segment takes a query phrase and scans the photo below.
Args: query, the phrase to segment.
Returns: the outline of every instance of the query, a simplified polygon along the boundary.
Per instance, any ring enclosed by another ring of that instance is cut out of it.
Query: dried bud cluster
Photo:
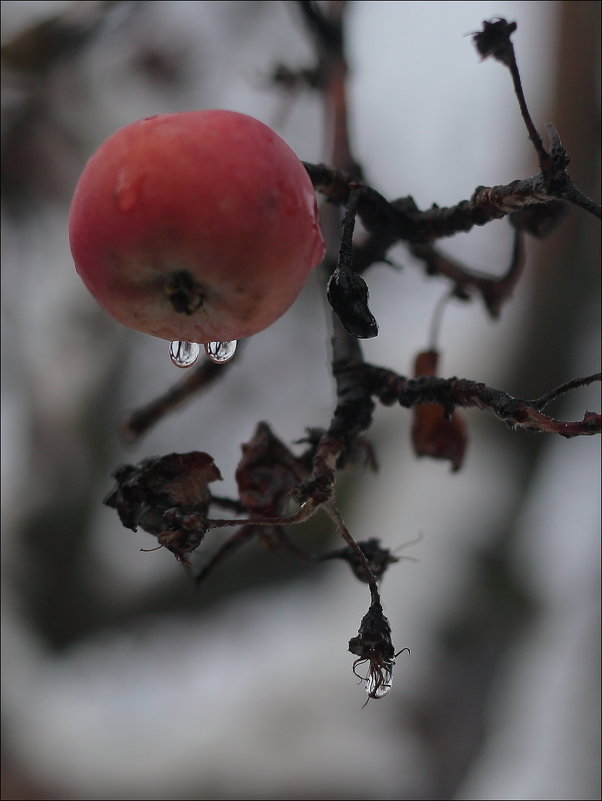
[[[382,547],[379,539],[374,538],[363,541],[357,541],[358,545],[366,559],[373,576],[377,581],[381,580],[389,565],[399,561],[398,557],[393,556],[390,550]],[[349,546],[323,554],[320,560],[333,559],[342,559],[349,564],[355,576],[364,583],[369,583],[371,578],[366,572],[364,564],[359,558],[357,552]]]

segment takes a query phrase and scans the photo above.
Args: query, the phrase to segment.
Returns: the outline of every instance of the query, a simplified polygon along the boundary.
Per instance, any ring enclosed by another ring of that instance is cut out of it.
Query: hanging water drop
[[[220,341],[210,342],[205,344],[205,351],[209,360],[217,364],[223,364],[231,360],[235,353],[237,345],[236,339],[231,341],[219,342]]]
[[[176,367],[187,368],[191,366],[197,361],[200,351],[200,344],[176,340],[171,342],[169,351],[171,360]]]
[[[392,681],[392,666],[388,663],[380,666],[376,669],[370,671],[366,681],[365,689],[370,698],[377,699],[381,698],[388,694],[391,689]]]

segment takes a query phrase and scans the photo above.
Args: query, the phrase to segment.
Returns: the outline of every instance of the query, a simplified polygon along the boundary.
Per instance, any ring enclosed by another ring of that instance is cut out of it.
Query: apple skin
[[[203,343],[241,339],[265,329],[286,311],[300,292],[309,271],[323,259],[324,245],[318,222],[315,194],[305,168],[287,144],[269,127],[249,116],[226,110],[203,110],[153,116],[133,123],[112,134],[89,159],[75,188],[69,216],[69,238],[76,269],[91,293],[107,312],[127,327],[164,339]]]

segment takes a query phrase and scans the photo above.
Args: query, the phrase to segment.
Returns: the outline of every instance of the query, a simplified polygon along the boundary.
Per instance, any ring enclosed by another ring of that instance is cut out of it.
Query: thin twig
[[[524,234],[519,229],[515,228],[510,263],[507,270],[502,276],[498,277],[468,269],[454,260],[444,255],[432,245],[414,245],[411,249],[412,254],[425,263],[429,275],[437,274],[447,276],[454,284],[453,294],[462,299],[466,299],[468,293],[472,290],[477,290],[492,318],[497,319],[500,313],[502,304],[509,299],[523,272],[525,261]]]
[[[325,504],[324,508],[335,524],[340,535],[354,552],[365,573],[366,579],[370,589],[372,605],[380,604],[380,596],[375,576],[364,553],[347,528],[338,510],[332,501]]]
[[[151,428],[164,417],[183,404],[194,395],[207,389],[225,374],[238,360],[238,358],[219,365],[207,360],[203,361],[199,366],[194,368],[184,379],[175,384],[163,394],[148,403],[125,416],[120,425],[120,434],[123,440],[128,443],[134,443],[139,439]],[[240,349],[243,343],[239,341],[237,358],[240,354]]]
[[[368,306],[369,291],[365,280],[352,269],[353,255],[353,237],[359,194],[358,189],[351,189],[343,220],[338,259],[336,267],[329,279],[326,290],[328,300],[333,310],[347,331],[355,338],[372,338],[378,334],[378,325]]]
[[[602,414],[591,412],[585,412],[583,419],[578,421],[562,421],[543,414],[538,407],[539,401],[534,402],[514,397],[503,391],[491,388],[482,383],[465,379],[424,376],[410,380],[384,368],[364,364],[363,369],[357,371],[356,380],[364,386],[369,384],[372,397],[376,397],[386,406],[397,402],[407,408],[426,403],[440,403],[450,415],[456,406],[467,408],[473,407],[491,412],[500,420],[514,428],[544,433],[555,433],[567,438],[599,434],[602,430]],[[601,379],[601,374],[571,381],[563,392]],[[550,394],[555,395],[559,390],[553,390]]]
[[[448,303],[453,295],[453,293],[447,292],[437,301],[434,309],[431,320],[429,336],[429,350],[438,350],[438,341],[442,323],[443,313]]]
[[[592,375],[580,378],[573,379],[566,382],[536,399],[526,401],[527,405],[539,410],[543,410],[548,404],[561,395],[573,389],[588,385],[597,381],[602,381],[602,373],[597,373]]]

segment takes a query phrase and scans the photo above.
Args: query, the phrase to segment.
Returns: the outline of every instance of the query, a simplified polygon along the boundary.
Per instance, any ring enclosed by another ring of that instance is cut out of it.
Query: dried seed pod
[[[355,337],[363,339],[375,337],[378,333],[378,325],[368,306],[368,288],[364,278],[348,269],[336,269],[329,280],[327,288],[327,298],[332,308],[347,331]]]
[[[408,648],[404,648],[396,654],[391,639],[391,629],[380,602],[373,602],[361,622],[358,634],[349,641],[349,651],[358,657],[353,664],[353,673],[366,683],[365,688],[369,698],[378,699],[384,697],[391,690],[392,675],[396,657]],[[356,667],[368,661],[368,675],[364,677],[357,673]]]

